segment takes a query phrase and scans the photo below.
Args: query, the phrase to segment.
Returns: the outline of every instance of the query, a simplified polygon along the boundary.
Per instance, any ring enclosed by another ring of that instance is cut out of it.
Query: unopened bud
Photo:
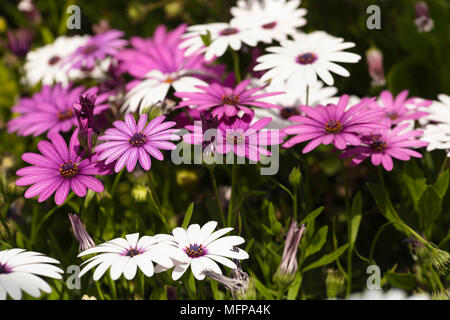
[[[330,299],[334,299],[339,296],[339,295],[343,290],[345,286],[345,279],[338,271],[332,270],[328,270],[326,281],[327,298]]]
[[[288,287],[294,280],[298,268],[297,255],[298,247],[303,234],[306,230],[305,225],[301,225],[299,229],[296,221],[292,220],[286,239],[283,253],[281,262],[273,278],[274,281],[279,287],[284,288]]]
[[[71,223],[73,232],[75,237],[79,244],[79,251],[82,252],[90,248],[95,247],[95,243],[86,230],[81,220],[77,214],[73,214],[69,213],[68,216]]]
[[[374,86],[381,86],[385,85],[386,81],[384,73],[383,64],[383,53],[378,49],[373,47],[366,51],[366,59],[367,61],[369,74],[372,80],[371,85]]]
[[[294,167],[289,175],[289,182],[293,187],[297,187],[299,186],[301,182],[302,176],[300,169],[298,167]]]

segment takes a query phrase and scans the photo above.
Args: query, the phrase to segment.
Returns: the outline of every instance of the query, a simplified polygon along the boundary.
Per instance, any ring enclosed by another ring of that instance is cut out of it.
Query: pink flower
[[[196,106],[199,111],[212,109],[212,115],[216,116],[220,119],[225,115],[229,117],[235,117],[240,110],[247,114],[253,114],[253,110],[249,107],[272,108],[281,109],[281,107],[276,105],[257,100],[266,97],[282,94],[284,92],[276,92],[255,94],[264,87],[259,87],[246,90],[251,80],[249,79],[241,82],[234,88],[225,87],[217,83],[213,83],[209,87],[205,86],[196,86],[203,91],[201,92],[176,92],[174,95],[185,100],[180,102],[177,108],[188,106]]]
[[[38,202],[42,202],[55,193],[55,203],[58,205],[62,204],[66,199],[70,190],[73,190],[77,196],[82,197],[86,195],[87,188],[97,192],[102,192],[104,188],[101,182],[92,175],[103,175],[111,173],[111,170],[102,163],[97,161],[97,155],[85,160],[79,155],[80,145],[78,139],[78,129],[76,129],[71,138],[70,143],[68,148],[63,138],[57,133],[52,133],[50,136],[51,143],[47,141],[39,141],[38,148],[41,154],[31,153],[24,153],[21,158],[26,162],[33,165],[18,170],[16,174],[21,177],[16,181],[16,185],[21,186],[33,185],[25,192],[25,198],[31,198],[39,195]]]
[[[164,122],[165,116],[156,117],[147,124],[147,114],[141,115],[137,124],[132,114],[125,115],[125,122],[116,120],[113,124],[115,128],[106,129],[105,134],[97,139],[107,141],[97,146],[95,150],[99,155],[99,160],[106,160],[104,164],[109,164],[115,161],[114,172],[119,172],[126,165],[128,172],[132,172],[138,161],[144,170],[150,170],[151,166],[151,160],[149,154],[162,162],[164,158],[163,154],[157,149],[172,150],[177,147],[168,140],[179,140],[180,136],[173,134],[179,130],[170,128],[176,124],[172,121]]]
[[[22,98],[17,105],[12,108],[12,111],[20,114],[20,116],[13,119],[8,122],[8,133],[16,132],[22,136],[32,135],[37,136],[48,131],[47,138],[51,133],[68,131],[78,124],[76,113],[74,109],[74,103],[78,102],[81,95],[95,95],[99,90],[95,87],[91,88],[85,92],[82,86],[71,88],[71,86],[64,87],[59,84],[52,87],[47,85],[43,86],[41,91],[35,94],[30,98]],[[95,106],[92,114],[97,115],[110,107],[107,103],[108,94],[101,94],[97,97]]]
[[[324,106],[320,105],[314,108],[306,106],[300,106],[301,111],[305,113],[305,116],[300,115],[296,115],[289,118],[290,121],[299,122],[300,124],[290,126],[284,129],[285,134],[296,134],[296,136],[284,143],[283,147],[288,148],[305,141],[312,140],[303,148],[303,153],[310,152],[321,144],[327,145],[333,143],[336,148],[342,150],[346,148],[347,144],[354,145],[362,144],[358,134],[378,128],[385,127],[377,122],[380,117],[380,110],[368,110],[367,105],[374,99],[364,99],[359,103],[345,110],[349,99],[348,95],[343,95],[339,100],[337,105],[331,104]]]
[[[404,161],[408,161],[412,157],[422,158],[421,154],[409,148],[419,148],[428,145],[428,142],[417,140],[416,137],[422,135],[423,131],[415,130],[407,131],[401,134],[400,133],[410,126],[407,122],[406,124],[399,125],[392,129],[387,128],[383,129],[377,129],[361,138],[362,142],[361,146],[349,149],[343,152],[340,156],[341,158],[348,157],[352,157],[352,164],[356,165],[362,162],[369,156],[373,165],[377,166],[381,164],[387,171],[391,171],[393,168],[393,162],[392,157]]]
[[[98,61],[104,60],[107,56],[115,56],[119,51],[123,47],[127,44],[127,40],[119,39],[125,34],[121,31],[117,30],[108,30],[106,32],[92,36],[85,45],[78,48],[67,61],[70,65],[70,69],[92,70]]]
[[[200,122],[196,122],[194,126],[185,126],[192,132],[183,136],[184,141],[191,144],[202,144],[204,149],[208,152],[223,154],[227,154],[231,152],[240,157],[245,157],[253,161],[260,161],[260,155],[271,156],[271,152],[266,147],[270,145],[277,145],[282,143],[285,134],[278,130],[262,130],[271,122],[271,118],[264,118],[252,124],[251,123],[254,116],[246,114],[241,118],[236,116],[230,118],[224,117],[218,122],[217,129],[206,126]],[[206,130],[216,130],[212,133]]]
[[[428,100],[420,100],[414,97],[408,98],[409,90],[403,90],[394,98],[390,91],[385,90],[381,92],[379,101],[371,103],[369,107],[374,109],[379,108],[383,109],[382,118],[388,125],[397,124],[409,120],[416,120],[424,116],[428,115],[429,112],[419,111],[420,107],[428,107],[432,102]]]

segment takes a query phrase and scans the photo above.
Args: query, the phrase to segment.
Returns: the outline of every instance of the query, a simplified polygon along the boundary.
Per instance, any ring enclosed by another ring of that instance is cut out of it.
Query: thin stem
[[[347,282],[346,293],[348,296],[351,292],[352,284],[352,259],[353,247],[351,239],[352,233],[352,222],[351,224],[352,217],[350,209],[348,181],[346,168],[343,160],[341,160],[343,175],[344,177],[345,195],[346,214],[347,218],[347,234],[349,246],[348,248],[347,263]]]
[[[217,185],[215,173],[215,167],[213,166],[208,166],[209,171],[210,173],[211,181],[219,209],[220,215],[221,215],[222,223],[224,227],[226,226],[226,222],[225,217],[223,210],[222,203],[221,203],[218,190]]]
[[[233,206],[234,206],[236,198],[236,191],[235,193],[236,186],[235,186],[237,178],[237,164],[233,163],[232,166],[232,171],[231,190],[231,195],[229,203],[228,212],[228,226],[231,227],[232,223]]]
[[[440,173],[444,172],[447,166],[447,164],[448,158],[446,154],[445,157],[445,158],[442,164],[441,168]]]
[[[112,280],[111,276],[108,275],[109,285],[110,289],[111,287],[111,292],[112,298],[113,300],[117,300],[117,294],[116,285],[114,281]]]
[[[233,59],[233,63],[236,80],[236,83],[240,83],[242,80],[239,67],[239,58],[235,50],[230,49],[232,54]]]
[[[306,105],[309,106],[309,85],[307,85],[306,88]]]
[[[120,180],[122,175],[125,170],[126,169],[124,169],[120,171],[116,176],[112,186],[111,192],[111,196],[114,196],[114,193],[116,189],[117,185]]]
[[[298,188],[296,187],[294,187],[293,197],[292,198],[293,202],[294,220],[297,221],[298,217]]]
[[[104,297],[100,287],[99,281],[94,281],[95,283],[96,288],[99,296],[100,300],[104,300]]]

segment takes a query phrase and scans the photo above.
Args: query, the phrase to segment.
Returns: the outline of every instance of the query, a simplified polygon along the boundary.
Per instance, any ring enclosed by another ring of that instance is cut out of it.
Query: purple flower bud
[[[430,16],[428,6],[426,2],[421,1],[416,3],[415,8],[415,17],[416,17],[414,21],[417,27],[419,32],[427,32],[431,31],[434,27],[434,22],[432,18]]]
[[[31,48],[31,44],[33,39],[33,33],[27,29],[22,28],[12,31],[8,31],[7,36],[7,46],[10,51],[16,56],[20,58],[24,58]]]
[[[91,154],[91,150],[97,135],[100,133],[98,129],[95,124],[94,117],[94,110],[96,98],[97,98],[95,94],[88,93],[84,96],[79,96],[79,103],[74,103],[73,107],[76,114],[79,126],[79,140],[82,146]]]
[[[293,220],[291,223],[285,242],[285,245],[280,266],[278,271],[281,275],[294,276],[296,272],[298,267],[297,258],[297,253],[299,244],[303,234],[306,230],[305,225],[301,225],[299,229],[297,222]]]
[[[218,125],[218,116],[213,116],[212,113],[208,112],[202,112],[200,116],[201,117],[202,125],[202,132],[204,133],[208,130],[212,129],[216,129],[217,131]],[[202,144],[202,150],[204,151],[208,145],[212,144],[214,142],[215,138],[215,136],[211,137],[211,141],[204,141]]]
[[[72,227],[73,232],[75,237],[79,243],[79,251],[81,252],[86,250],[95,246],[95,243],[86,230],[78,215],[69,213],[68,216],[70,220]]]
[[[383,54],[378,48],[372,48],[366,51],[366,59],[367,61],[369,74],[372,80],[371,86],[382,86],[386,83],[383,66]]]

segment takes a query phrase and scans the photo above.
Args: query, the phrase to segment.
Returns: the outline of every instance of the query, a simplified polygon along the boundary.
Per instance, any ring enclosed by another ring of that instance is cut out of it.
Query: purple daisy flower
[[[219,122],[216,128],[206,127],[204,123],[196,122],[194,126],[189,125],[185,128],[193,132],[184,135],[183,140],[187,143],[198,145],[203,144],[203,150],[209,153],[213,153],[226,154],[231,152],[240,157],[245,157],[253,161],[260,161],[260,155],[271,156],[271,152],[265,146],[281,144],[285,135],[282,131],[276,130],[262,130],[271,122],[272,118],[264,118],[252,124],[253,116],[246,114],[241,118],[237,117],[223,117]],[[216,130],[216,132],[206,132],[209,130]]]
[[[410,126],[410,124],[406,123],[405,124],[399,125],[392,129],[387,128],[383,129],[377,129],[369,134],[362,137],[362,145],[345,151],[340,156],[341,158],[348,157],[352,157],[352,165],[357,165],[363,161],[369,156],[373,165],[377,166],[381,164],[387,171],[391,171],[393,168],[393,162],[392,157],[404,161],[408,161],[412,157],[422,158],[422,155],[416,151],[409,149],[412,148],[420,148],[428,145],[428,142],[415,139],[422,134],[424,131],[416,130],[407,131],[401,134],[399,134]]]
[[[127,40],[119,39],[125,34],[121,31],[117,30],[110,30],[103,33],[92,36],[87,42],[86,44],[78,48],[70,57],[67,62],[70,64],[70,69],[92,70],[95,66],[97,61],[103,60],[109,56],[114,56],[127,44]]]
[[[144,170],[150,170],[151,166],[151,159],[149,154],[160,161],[164,159],[163,154],[157,149],[172,150],[177,147],[167,140],[180,140],[179,136],[174,134],[179,129],[171,129],[176,123],[172,121],[163,122],[166,116],[156,117],[147,124],[147,114],[141,115],[137,124],[132,114],[125,115],[125,122],[119,120],[113,123],[115,128],[110,128],[105,131],[105,135],[99,137],[99,140],[107,140],[95,148],[96,152],[99,153],[99,160],[105,160],[106,165],[116,161],[114,168],[115,172],[119,172],[126,165],[128,172],[131,172],[135,167],[138,159],[141,166]]]
[[[94,95],[99,91],[95,86],[86,91],[83,86],[71,88],[71,86],[64,87],[59,84],[52,87],[47,85],[43,86],[41,91],[35,94],[30,98],[22,98],[17,105],[12,108],[12,111],[21,114],[7,123],[9,133],[15,132],[19,135],[24,136],[30,135],[37,136],[48,131],[47,138],[51,133],[58,132],[64,132],[68,131],[78,124],[76,113],[73,107],[75,102],[78,102],[81,95]],[[96,104],[93,111],[94,115],[97,115],[110,107],[107,103],[108,94],[101,94],[96,99]]]
[[[225,115],[229,117],[233,117],[237,115],[240,110],[247,114],[252,114],[255,112],[249,107],[271,108],[282,109],[280,106],[257,100],[266,97],[282,94],[284,92],[275,92],[256,94],[259,91],[265,87],[258,87],[246,90],[251,80],[248,79],[241,82],[234,88],[225,87],[217,83],[214,83],[209,86],[196,86],[203,91],[201,92],[176,92],[174,95],[185,100],[180,102],[177,108],[188,106],[196,106],[199,111],[207,110],[212,108],[212,115],[216,116],[220,119]]]
[[[63,138],[57,133],[51,133],[50,138],[51,142],[47,141],[39,141],[38,148],[41,154],[31,153],[24,153],[21,158],[26,162],[33,165],[18,170],[16,174],[21,177],[16,181],[16,185],[21,186],[33,185],[25,192],[25,198],[31,198],[39,195],[38,202],[42,202],[55,193],[55,203],[58,205],[64,203],[71,189],[78,197],[85,197],[88,188],[96,192],[102,192],[104,188],[101,182],[92,176],[110,174],[111,170],[102,163],[97,161],[97,156],[94,156],[89,159],[84,159],[79,155],[80,145],[78,139],[78,129],[76,129],[71,138],[69,148]]]
[[[289,118],[290,121],[299,122],[300,124],[293,125],[284,129],[285,134],[295,134],[296,136],[284,143],[282,147],[289,148],[299,143],[311,140],[303,149],[303,153],[310,152],[321,144],[327,145],[333,143],[336,148],[342,150],[346,148],[347,144],[354,145],[361,145],[359,134],[378,128],[384,128],[383,124],[377,123],[380,117],[381,110],[368,110],[367,105],[374,99],[364,99],[359,103],[345,110],[349,99],[348,95],[343,95],[339,100],[337,105],[331,104],[324,106],[320,105],[314,108],[306,106],[299,107],[305,114],[305,116],[299,115],[293,116]]]
[[[383,111],[382,116],[383,120],[390,125],[398,124],[404,121],[412,120],[416,120],[429,114],[428,112],[420,111],[419,107],[428,107],[433,101],[414,98],[415,97],[408,98],[409,90],[403,90],[394,98],[391,92],[387,90],[381,92],[379,100],[370,104],[369,107],[374,108],[381,108]]]

